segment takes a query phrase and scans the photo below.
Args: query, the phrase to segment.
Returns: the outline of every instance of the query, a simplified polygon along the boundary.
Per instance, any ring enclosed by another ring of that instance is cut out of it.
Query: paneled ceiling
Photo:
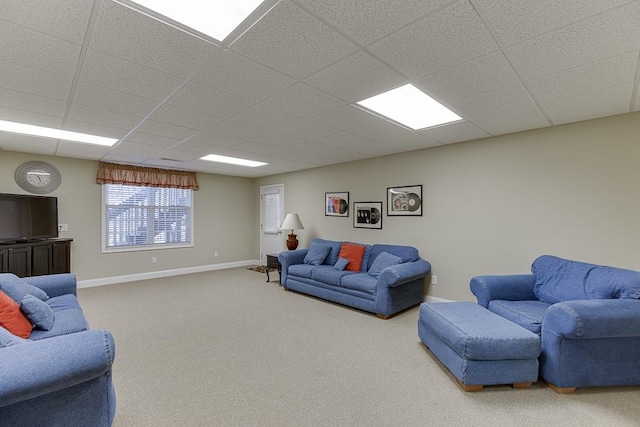
[[[640,110],[640,0],[271,0],[269,13],[217,45],[197,38],[108,0],[0,0],[0,119],[89,133],[121,139],[111,148],[0,133],[0,148],[4,150],[172,168],[248,177],[265,176],[636,111]],[[464,121],[414,132],[354,107],[355,102],[410,82],[461,115]],[[254,168],[217,164],[198,160],[209,153],[267,162],[266,166]]]

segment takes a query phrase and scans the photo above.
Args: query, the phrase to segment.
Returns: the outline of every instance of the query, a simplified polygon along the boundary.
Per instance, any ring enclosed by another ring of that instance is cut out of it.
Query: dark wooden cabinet
[[[73,239],[50,239],[41,241],[25,243],[10,244],[0,246],[0,272],[8,272],[13,273],[19,277],[23,277],[70,272],[70,246]]]

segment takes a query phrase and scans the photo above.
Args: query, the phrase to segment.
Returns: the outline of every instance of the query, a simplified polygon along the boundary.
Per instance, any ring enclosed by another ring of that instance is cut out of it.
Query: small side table
[[[280,283],[281,267],[282,269],[281,265],[278,260],[278,255],[280,254],[267,254],[266,256],[267,260],[266,269],[267,278],[267,282],[271,281],[270,280],[269,273],[269,268],[273,268],[277,269],[279,276],[278,282]]]

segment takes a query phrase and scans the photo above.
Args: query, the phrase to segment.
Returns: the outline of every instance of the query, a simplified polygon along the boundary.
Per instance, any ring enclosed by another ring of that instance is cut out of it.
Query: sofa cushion
[[[568,260],[548,255],[543,255],[534,260],[531,270],[536,279],[533,291],[539,300],[552,304],[564,301],[592,299],[612,299],[629,298],[636,299],[640,298],[640,272],[629,270]]]
[[[32,325],[20,310],[19,305],[10,297],[4,292],[0,291],[0,326],[4,328],[14,335],[23,338],[27,338],[30,336],[32,329]]]
[[[54,319],[54,313],[51,307],[45,302],[31,295],[25,295],[21,303],[20,308],[21,310],[36,329],[49,330],[53,327]]]
[[[295,264],[289,266],[288,273],[289,275],[293,276],[309,278],[310,280],[313,269],[317,267],[309,264]]]
[[[353,272],[336,270],[336,269],[330,266],[320,266],[312,270],[311,278],[325,284],[329,284],[335,286],[340,286],[342,277],[352,274],[357,274]]]
[[[77,299],[74,295],[68,294],[50,298],[47,303],[52,309],[55,315],[53,327],[48,331],[34,329],[30,337],[31,340],[36,340],[83,331],[89,328],[88,324]]]
[[[362,263],[364,256],[366,248],[364,245],[360,245],[344,242],[341,247],[339,255],[340,258],[345,258],[349,260],[346,270],[356,272],[360,272],[362,267]]]
[[[369,269],[368,272],[370,275],[377,278],[384,269],[391,266],[395,265],[400,264],[402,260],[401,258],[386,252],[381,252],[376,258]]]
[[[371,249],[370,257],[369,258],[367,272],[375,261],[375,260],[382,252],[386,252],[393,255],[400,257],[402,259],[402,263],[417,261],[419,258],[419,254],[417,249],[413,247],[409,246],[394,245],[380,244],[374,244]]]
[[[375,295],[377,287],[377,279],[366,273],[356,273],[350,275],[344,276],[341,281],[341,286],[345,288],[350,289],[356,290],[364,292],[368,294]]]
[[[314,238],[311,243],[312,244],[316,242],[330,246],[331,249],[324,262],[325,265],[335,265],[339,257],[339,253],[341,248],[342,242],[338,241],[334,241],[318,238]]]
[[[304,258],[303,263],[317,266],[323,264],[323,263],[332,248],[328,245],[314,241],[311,244],[307,253]]]
[[[539,335],[541,334],[541,328],[542,320],[547,308],[551,305],[541,301],[525,300],[517,301],[493,300],[489,302],[488,309],[493,312]]]
[[[339,258],[337,262],[335,263],[334,268],[335,269],[341,271],[345,270],[345,269],[349,262],[349,260],[345,258]]]
[[[11,333],[5,328],[0,326],[0,348],[9,347],[16,345],[31,342],[23,338],[17,336]]]
[[[16,303],[20,304],[23,298],[27,294],[33,295],[45,302],[49,297],[44,291],[32,285],[27,283],[12,273],[2,273],[0,276],[0,290],[13,299]]]

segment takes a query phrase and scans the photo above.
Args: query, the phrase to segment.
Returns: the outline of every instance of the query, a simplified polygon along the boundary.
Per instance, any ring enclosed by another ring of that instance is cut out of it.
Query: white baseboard
[[[188,274],[218,270],[256,265],[260,265],[260,260],[247,260],[227,263],[225,263],[175,269],[133,274],[127,275],[85,280],[78,281],[78,288],[85,288],[108,285],[136,281]]]
[[[454,300],[451,300],[438,297],[431,296],[427,295],[424,299],[425,302],[431,302],[435,303],[444,302],[454,302]]]

